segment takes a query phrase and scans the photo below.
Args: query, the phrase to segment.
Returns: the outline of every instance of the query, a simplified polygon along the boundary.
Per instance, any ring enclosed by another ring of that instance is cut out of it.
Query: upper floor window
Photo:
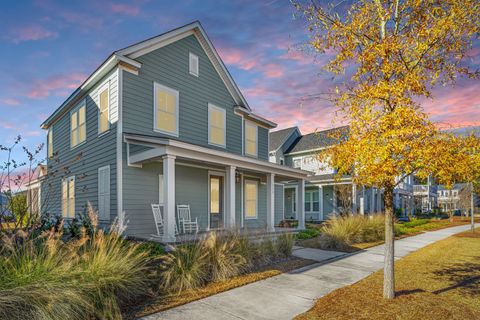
[[[173,89],[164,86],[154,82],[154,130],[171,135],[178,136],[178,130],[179,96],[179,92]]]
[[[199,60],[198,56],[190,52],[189,55],[189,73],[197,77],[199,76]]]
[[[218,107],[208,103],[209,129],[209,143],[212,144],[222,146],[224,147],[226,144],[226,110]]]
[[[49,128],[47,135],[47,154],[48,158],[52,158],[53,156],[53,135],[52,128]]]
[[[284,158],[280,158],[279,163],[280,165],[284,165]]]
[[[70,125],[71,123],[71,146],[72,148],[85,141],[86,139],[86,105],[84,100],[77,108],[72,111],[70,116],[71,118]]]
[[[293,159],[293,167],[296,168],[301,168],[302,163],[302,159],[300,158],[296,158],[298,159]]]
[[[256,157],[257,155],[258,130],[257,126],[251,123],[247,122],[245,122],[245,153],[248,155]]]
[[[99,134],[100,134],[107,131],[110,127],[109,118],[109,93],[108,84],[100,90],[99,97],[99,123],[98,130]]]
[[[62,216],[68,218],[75,218],[75,177],[71,176],[62,180]]]

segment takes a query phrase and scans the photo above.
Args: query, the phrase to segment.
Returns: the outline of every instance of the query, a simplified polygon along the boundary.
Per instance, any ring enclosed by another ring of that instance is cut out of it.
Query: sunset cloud
[[[130,16],[137,16],[140,12],[140,8],[138,7],[126,4],[120,4],[112,3],[110,6],[110,10],[115,13],[118,13]]]
[[[54,31],[49,30],[42,26],[38,25],[27,25],[29,26],[24,26],[13,29],[10,33],[10,40],[17,44],[23,42],[30,41],[34,41],[48,39],[53,39],[57,37],[58,33]]]
[[[20,101],[16,99],[12,98],[8,98],[2,99],[0,97],[0,105],[1,105],[16,106],[20,105]]]
[[[31,88],[27,92],[26,96],[31,99],[42,99],[48,97],[53,94],[67,90],[71,92],[74,90],[85,80],[86,76],[85,74],[77,73],[73,73],[69,74],[55,75],[49,77],[45,79],[39,79],[35,81]]]

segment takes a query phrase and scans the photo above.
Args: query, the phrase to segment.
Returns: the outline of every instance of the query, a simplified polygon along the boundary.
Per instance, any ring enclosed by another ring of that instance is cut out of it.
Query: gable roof
[[[298,132],[298,127],[294,126],[296,127],[292,127],[279,130],[270,133],[269,148],[269,152],[278,150],[293,132],[297,130]]]
[[[334,128],[322,131],[319,131],[304,135],[298,138],[286,152],[288,154],[303,152],[319,149],[331,146],[337,144],[341,139],[345,138],[348,134],[348,126],[344,126],[342,127]]]
[[[111,70],[118,65],[123,66],[132,70],[137,70],[141,68],[141,64],[134,59],[145,54],[191,35],[195,36],[201,45],[235,101],[236,104],[250,111],[252,111],[218,54],[199,21],[195,21],[191,23],[121,49],[113,52],[56,110],[42,123],[41,127],[47,129],[61,115],[70,108],[83,97],[86,92],[91,88],[106,74]]]

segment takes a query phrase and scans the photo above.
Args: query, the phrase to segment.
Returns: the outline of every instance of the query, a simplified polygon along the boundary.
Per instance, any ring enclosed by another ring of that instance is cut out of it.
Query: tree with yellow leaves
[[[330,97],[335,104],[343,122],[349,123],[348,139],[341,139],[340,143],[321,155],[334,167],[338,169],[338,177],[350,173],[354,183],[383,189],[385,197],[385,235],[384,298],[394,298],[394,219],[393,196],[394,188],[408,175],[414,174],[424,179],[433,173],[438,182],[449,185],[466,176],[469,156],[462,138],[440,132],[435,124],[430,121],[418,102],[422,98],[432,98],[432,89],[439,84],[454,84],[458,76],[478,78],[479,72],[471,71],[464,60],[480,32],[480,6],[478,0],[359,0],[352,2],[339,1],[338,5],[324,5],[323,2],[293,3],[306,19],[311,38],[309,43],[319,53],[327,53],[333,57],[324,68],[329,72],[345,75],[345,83],[337,87]]]

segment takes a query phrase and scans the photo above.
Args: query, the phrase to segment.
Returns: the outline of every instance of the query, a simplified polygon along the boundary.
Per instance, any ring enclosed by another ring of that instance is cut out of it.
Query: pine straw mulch
[[[360,319],[377,320],[392,319],[405,320],[409,319],[436,320],[457,319],[461,320],[474,319],[480,319],[480,228],[475,233],[465,232],[435,243],[417,251],[396,262],[395,268],[396,284],[396,299],[385,301],[382,297],[383,271],[379,271],[355,284],[334,291],[318,300],[312,309],[296,318],[297,320],[318,319]]]

